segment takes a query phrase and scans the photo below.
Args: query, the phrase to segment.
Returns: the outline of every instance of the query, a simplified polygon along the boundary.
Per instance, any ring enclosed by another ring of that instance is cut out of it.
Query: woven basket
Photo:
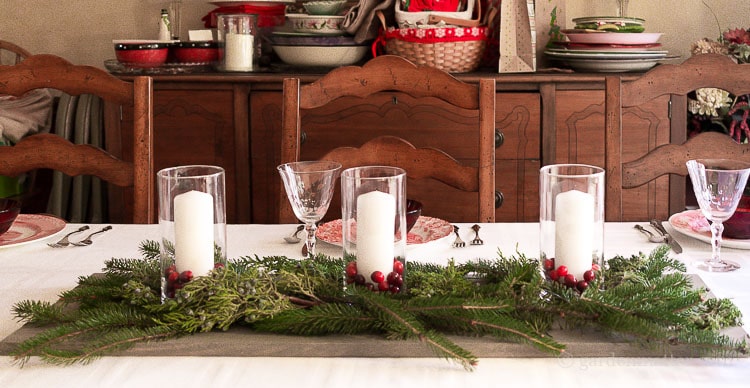
[[[458,28],[446,27],[447,28],[411,29],[401,29],[389,28],[384,31],[385,49],[386,53],[401,56],[419,65],[424,65],[437,68],[441,70],[453,73],[469,72],[478,68],[482,58],[486,44],[486,27]]]

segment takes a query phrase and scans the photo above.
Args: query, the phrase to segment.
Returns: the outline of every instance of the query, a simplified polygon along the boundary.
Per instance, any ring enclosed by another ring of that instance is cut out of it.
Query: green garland
[[[525,343],[550,354],[561,354],[566,348],[548,334],[554,323],[570,328],[593,326],[609,332],[625,334],[636,342],[656,346],[684,344],[707,356],[734,356],[746,354],[747,344],[718,333],[724,327],[741,325],[739,310],[726,299],[705,299],[706,289],[694,289],[682,263],[668,257],[668,247],[662,246],[647,255],[611,258],[597,279],[582,293],[556,282],[544,280],[538,261],[520,254],[507,258],[498,251],[499,259],[442,266],[409,262],[405,271],[409,290],[396,294],[374,292],[359,286],[342,287],[345,261],[319,255],[315,260],[298,260],[281,257],[242,257],[185,284],[175,298],[162,303],[160,297],[159,244],[150,240],[141,244],[143,259],[108,259],[104,273],[79,278],[79,286],[61,294],[60,304],[25,300],[14,305],[15,316],[28,324],[49,326],[45,331],[21,343],[12,356],[22,366],[32,355],[54,364],[87,363],[100,356],[127,348],[137,342],[159,340],[242,325],[253,331],[302,335],[353,334],[379,334],[391,340],[421,340],[437,354],[472,370],[478,360],[472,353],[449,340],[445,335],[486,336]]]

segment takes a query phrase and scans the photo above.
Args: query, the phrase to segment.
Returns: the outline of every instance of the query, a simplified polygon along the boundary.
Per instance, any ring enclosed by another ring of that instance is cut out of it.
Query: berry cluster
[[[380,271],[375,271],[370,274],[370,281],[367,281],[364,275],[358,272],[356,261],[350,261],[347,265],[345,271],[347,284],[354,284],[364,286],[373,291],[378,291],[382,292],[389,291],[394,294],[400,292],[403,285],[403,281],[404,263],[398,259],[394,259],[392,271],[385,275]]]
[[[174,298],[176,291],[184,287],[184,285],[192,280],[194,276],[191,270],[187,270],[180,272],[177,271],[176,266],[173,264],[166,269],[164,274],[165,276],[167,286],[166,287],[166,296],[169,298]],[[218,268],[225,266],[221,263],[215,263],[213,268]]]
[[[566,286],[577,290],[581,292],[585,291],[588,287],[590,282],[596,278],[596,272],[600,269],[598,264],[593,263],[591,269],[584,272],[583,275],[583,279],[578,279],[572,274],[568,272],[568,268],[563,265],[556,267],[554,258],[549,259],[545,259],[543,263],[545,275],[548,280],[560,282]]]

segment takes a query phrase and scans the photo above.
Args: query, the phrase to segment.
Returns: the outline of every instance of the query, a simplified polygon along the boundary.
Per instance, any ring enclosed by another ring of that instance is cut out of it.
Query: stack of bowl
[[[274,51],[283,62],[293,66],[316,67],[335,67],[354,64],[362,60],[369,51],[369,44],[357,44],[352,37],[347,36],[342,26],[345,17],[342,13],[346,4],[346,0],[321,0],[302,3],[306,13],[286,13],[287,22],[284,27],[275,29],[268,38]]]

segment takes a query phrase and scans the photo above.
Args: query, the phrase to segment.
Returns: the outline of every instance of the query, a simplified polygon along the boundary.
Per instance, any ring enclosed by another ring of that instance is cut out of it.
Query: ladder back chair
[[[687,169],[685,164],[688,160],[702,158],[729,158],[750,161],[750,145],[740,145],[725,134],[713,132],[701,133],[685,141],[687,132],[687,95],[699,88],[719,88],[736,95],[750,94],[750,64],[738,64],[728,57],[720,54],[703,54],[693,56],[681,64],[669,64],[659,65],[634,81],[622,82],[620,76],[606,76],[605,156],[606,186],[605,212],[607,221],[623,221],[623,190],[639,187],[669,173],[669,215],[683,211],[685,207],[685,197]],[[671,117],[670,129],[671,133],[670,144],[663,144],[635,160],[624,161],[622,151],[623,138],[622,127],[623,108],[634,107],[664,95],[671,95],[670,111]]]
[[[86,175],[96,176],[116,186],[132,188],[133,193],[132,200],[133,222],[141,224],[155,222],[153,144],[152,126],[153,122],[153,87],[152,78],[145,76],[134,77],[132,82],[120,80],[103,70],[94,67],[74,65],[62,58],[52,55],[43,54],[29,57],[17,65],[0,66],[0,94],[20,96],[31,90],[42,88],[55,89],[71,95],[89,94],[98,96],[105,101],[124,106],[131,106],[133,110],[133,161],[125,161],[100,148],[86,144],[75,144],[57,135],[44,133],[27,136],[13,146],[0,147],[0,175],[12,176],[38,169],[49,169],[59,171],[71,176]]]
[[[15,64],[19,63],[24,59],[32,55],[29,51],[13,43],[4,40],[0,40],[0,65]]]
[[[386,55],[374,58],[361,66],[348,66],[335,69],[313,83],[300,86],[299,78],[286,78],[283,82],[282,140],[281,163],[300,161],[300,149],[303,136],[301,111],[319,108],[343,97],[367,99],[381,93],[403,93],[416,99],[429,97],[461,109],[471,111],[476,119],[471,126],[478,140],[471,154],[476,158],[476,165],[463,163],[444,151],[433,147],[418,148],[405,139],[410,134],[399,131],[398,135],[360,136],[365,139],[363,143],[337,147],[330,150],[318,159],[336,161],[342,164],[342,169],[368,165],[384,165],[404,168],[410,180],[435,180],[463,192],[476,193],[478,204],[475,222],[495,222],[495,79],[482,79],[476,84],[462,82],[446,72],[430,67],[418,66],[401,57]],[[282,186],[279,219],[281,223],[292,223],[296,221]],[[442,193],[434,192],[430,198],[412,198],[422,202],[439,201]],[[342,133],[349,129],[342,128]]]

